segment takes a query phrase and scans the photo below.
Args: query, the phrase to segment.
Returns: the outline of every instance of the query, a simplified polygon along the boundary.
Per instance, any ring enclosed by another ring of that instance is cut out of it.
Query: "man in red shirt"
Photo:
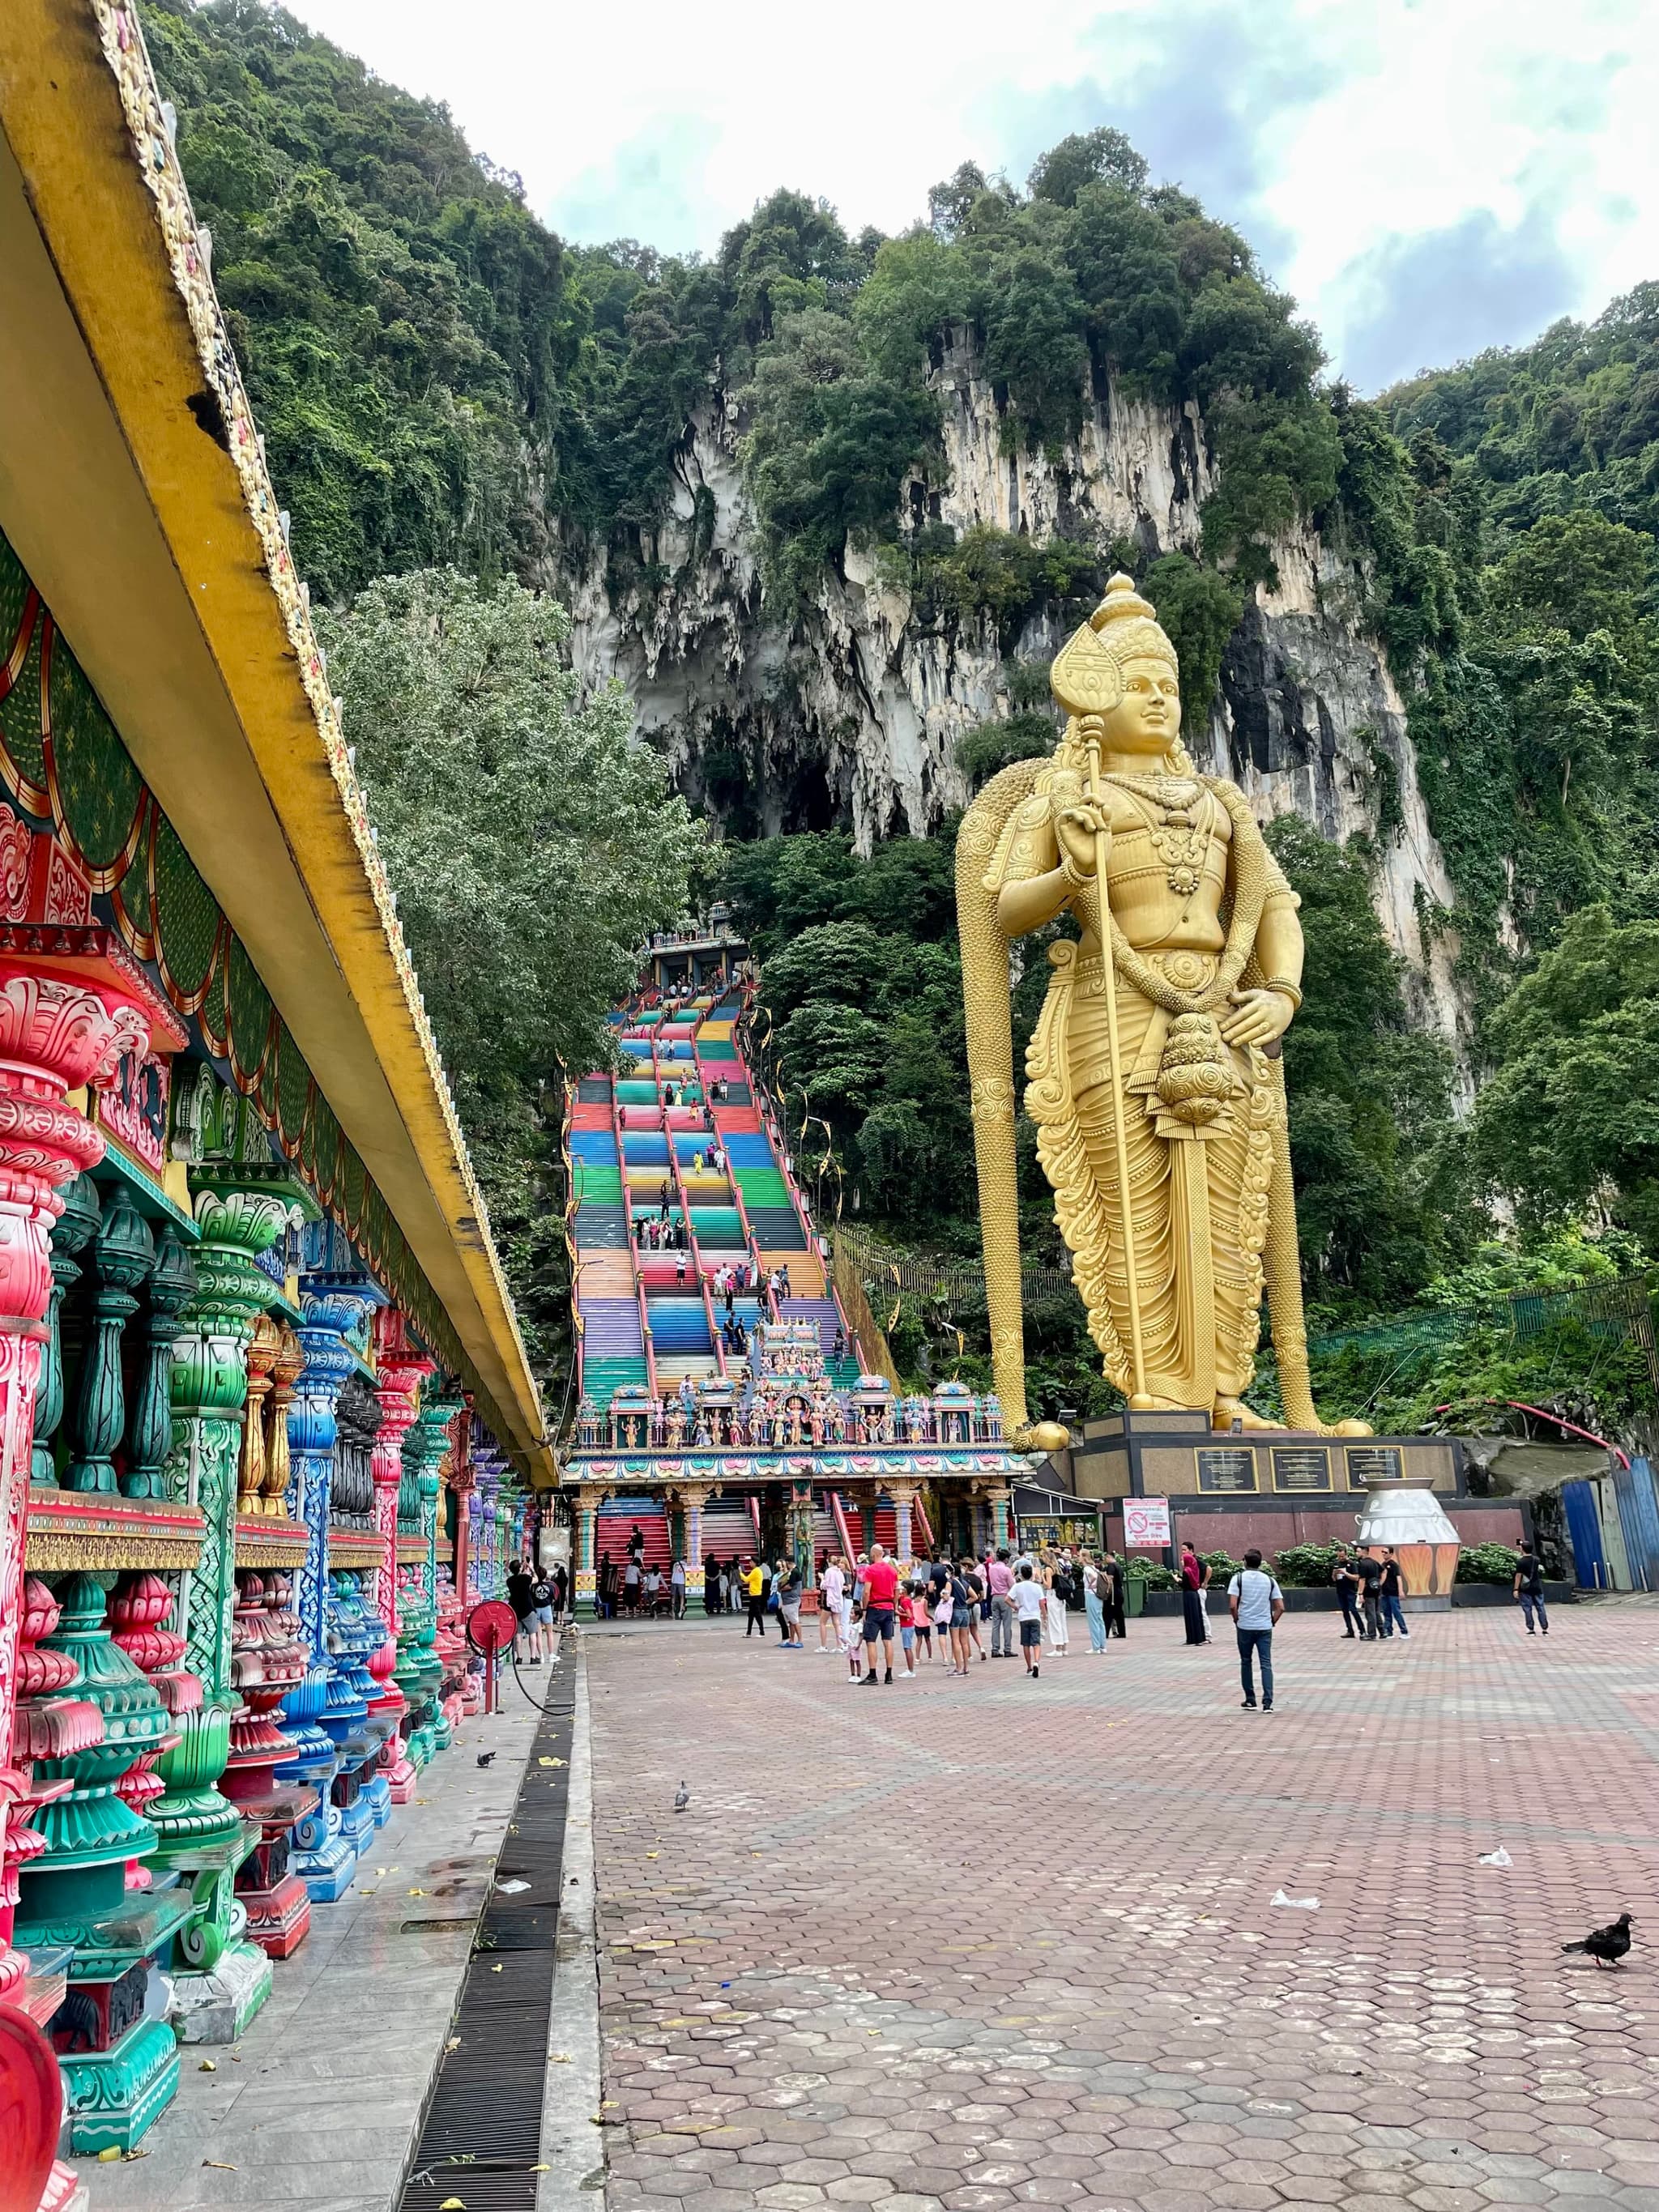
[[[874,1545],[861,1577],[865,1605],[863,1628],[866,1664],[866,1684],[872,1686],[876,1683],[876,1645],[879,1640],[884,1646],[885,1684],[891,1684],[898,1571],[880,1545]]]

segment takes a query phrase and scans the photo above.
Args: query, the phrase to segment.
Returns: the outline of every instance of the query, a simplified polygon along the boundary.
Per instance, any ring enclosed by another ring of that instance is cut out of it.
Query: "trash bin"
[[[1143,1616],[1146,1586],[1144,1577],[1131,1576],[1125,1578],[1125,1587],[1127,1617],[1138,1619]]]

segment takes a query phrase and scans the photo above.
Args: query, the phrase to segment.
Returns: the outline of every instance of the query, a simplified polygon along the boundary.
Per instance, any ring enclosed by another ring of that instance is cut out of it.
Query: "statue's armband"
[[[1264,910],[1276,908],[1298,910],[1301,903],[1299,896],[1291,885],[1277,860],[1269,849],[1267,853]]]
[[[1017,808],[1005,826],[983,885],[994,896],[1008,884],[1045,873],[1058,865],[1058,848],[1052,824],[1050,800],[1042,793],[1031,797]]]

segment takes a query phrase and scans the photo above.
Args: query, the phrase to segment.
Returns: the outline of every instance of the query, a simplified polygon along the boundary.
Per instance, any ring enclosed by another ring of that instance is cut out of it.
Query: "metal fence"
[[[1640,1275],[1559,1289],[1535,1289],[1492,1299],[1486,1304],[1433,1310],[1366,1328],[1332,1333],[1310,1339],[1310,1352],[1325,1357],[1346,1349],[1405,1354],[1418,1347],[1427,1350],[1482,1327],[1506,1328],[1515,1341],[1524,1341],[1571,1322],[1608,1341],[1632,1341],[1641,1348],[1651,1385],[1659,1395],[1659,1361],[1648,1279]]]

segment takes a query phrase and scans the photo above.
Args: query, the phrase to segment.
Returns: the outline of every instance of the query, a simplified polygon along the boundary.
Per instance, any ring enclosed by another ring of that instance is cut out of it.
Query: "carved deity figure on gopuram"
[[[1015,1165],[1009,943],[1070,915],[1081,933],[1050,945],[1051,981],[1027,1057],[1026,1106],[1103,1370],[1135,1410],[1191,1410],[1220,1430],[1275,1426],[1243,1403],[1253,1377],[1265,1280],[1287,1424],[1320,1430],[1308,1378],[1280,1042],[1299,1006],[1304,947],[1297,902],[1239,790],[1224,778],[1197,774],[1182,744],[1177,655],[1149,605],[1121,574],[1054,663],[1051,688],[1069,720],[1052,756],[1016,763],[994,777],[969,810],[957,840],[957,880],[976,1158],[996,1383],[1012,1441],[1050,1449],[1065,1439],[1056,1424],[1030,1424],[1025,1408]],[[1102,929],[1101,883],[1106,884],[1109,929]]]

